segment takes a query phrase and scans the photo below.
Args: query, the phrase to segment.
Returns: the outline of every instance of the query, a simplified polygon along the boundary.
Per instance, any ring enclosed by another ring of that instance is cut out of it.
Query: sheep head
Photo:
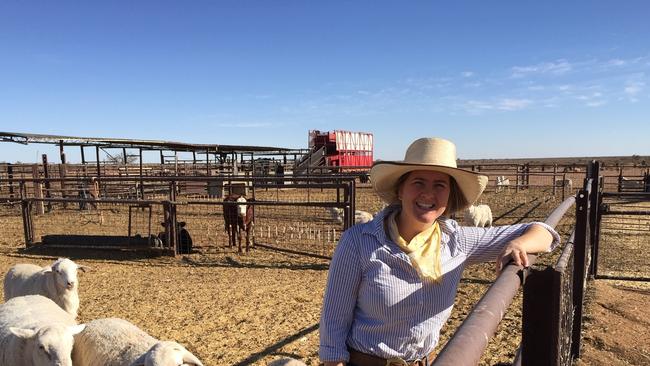
[[[73,290],[77,287],[78,283],[77,270],[81,270],[85,272],[89,267],[77,265],[76,263],[69,259],[65,258],[59,258],[53,265],[45,270],[46,273],[51,272],[54,277],[57,288],[68,290]]]
[[[61,325],[57,324],[43,327],[39,329],[20,328],[10,327],[9,329],[11,333],[27,342],[28,348],[30,344],[32,348],[31,357],[31,364],[35,366],[57,365],[64,366],[72,366],[71,354],[74,341],[74,335],[80,333],[85,328],[84,324],[72,326]]]
[[[152,346],[148,351],[133,362],[131,366],[204,366],[199,359],[181,345],[175,342],[169,341],[161,341]]]

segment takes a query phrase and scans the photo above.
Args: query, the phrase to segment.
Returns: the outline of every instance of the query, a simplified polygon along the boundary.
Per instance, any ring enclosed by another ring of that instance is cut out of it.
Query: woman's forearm
[[[527,267],[529,266],[528,254],[548,251],[553,241],[553,236],[544,226],[533,224],[520,236],[510,241],[500,254],[495,266],[498,274],[510,260],[514,261],[516,265]]]
[[[548,251],[553,241],[553,236],[547,229],[540,225],[533,224],[519,237],[511,241],[520,243],[522,249],[529,253],[539,253]]]

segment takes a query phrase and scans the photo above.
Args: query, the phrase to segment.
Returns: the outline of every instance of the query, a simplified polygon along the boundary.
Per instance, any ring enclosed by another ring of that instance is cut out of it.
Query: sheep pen
[[[318,321],[329,261],[323,258],[257,247],[247,254],[237,254],[236,248],[227,248],[227,241],[213,246],[198,246],[196,253],[175,257],[152,257],[123,252],[95,252],[91,250],[53,249],[46,252],[23,251],[24,239],[19,209],[3,206],[0,215],[0,228],[4,234],[0,239],[0,270],[4,273],[15,263],[49,264],[58,257],[69,257],[78,263],[92,267],[92,271],[80,274],[80,309],[78,319],[80,323],[99,318],[117,317],[129,320],[156,338],[177,341],[208,365],[264,365],[278,358],[290,357],[302,360],[308,365],[318,365]],[[493,208],[494,225],[543,219],[561,201],[548,193],[505,193],[484,195],[479,203],[489,204]],[[454,310],[441,335],[442,346],[495,278],[493,264],[468,267],[459,287]],[[519,295],[501,323],[480,364],[491,365],[511,362],[519,342],[521,299]],[[65,229],[101,225],[78,211],[69,210],[46,214],[48,221]],[[362,203],[375,201],[369,189],[358,189],[357,208],[374,212],[378,209]],[[564,240],[568,236],[568,224],[558,226]],[[104,214],[106,221],[116,220],[109,211]],[[540,260],[550,262],[555,253]]]

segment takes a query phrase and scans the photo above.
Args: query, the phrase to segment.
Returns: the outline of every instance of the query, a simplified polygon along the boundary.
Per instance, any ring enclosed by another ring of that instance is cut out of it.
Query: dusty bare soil
[[[592,283],[587,295],[587,303],[581,359],[576,365],[609,365],[613,366],[634,365],[650,365],[650,336],[647,331],[650,327],[650,286],[631,282],[597,280]]]
[[[23,229],[19,209],[4,209],[0,214],[0,273],[5,273],[12,264],[29,262],[42,265],[49,264],[59,256],[66,256],[93,269],[80,275],[81,322],[104,317],[119,317],[127,319],[159,338],[175,340],[183,344],[207,365],[263,365],[280,356],[289,356],[301,359],[310,365],[318,365],[318,321],[329,261],[315,256],[258,248],[247,254],[239,254],[220,243],[199,243],[195,253],[178,257],[153,257],[136,253],[61,249],[38,252],[24,249]],[[602,365],[615,363],[595,363],[608,357],[622,360],[620,364],[647,364],[647,339],[639,335],[648,325],[648,316],[634,312],[630,303],[642,298],[647,306],[648,293],[644,291],[631,291],[596,285],[588,313],[589,322],[584,345],[584,364]],[[546,192],[533,197],[521,193],[486,195],[482,200],[492,205],[497,225],[522,221],[541,220],[560,202]],[[472,267],[467,270],[459,288],[455,309],[448,324],[443,330],[441,344],[445,343],[495,277],[492,264]],[[516,299],[501,324],[480,365],[508,364],[512,360],[519,341],[521,299]],[[44,220],[74,231],[87,224],[88,217],[69,210],[47,214]],[[630,327],[637,321],[637,328],[621,328],[612,316],[624,313],[628,322],[623,326]],[[562,224],[558,227],[564,238],[568,235],[568,225]],[[114,218],[107,217],[103,226],[113,222]],[[541,261],[550,262],[555,255],[551,255]],[[620,335],[634,329],[627,338]]]

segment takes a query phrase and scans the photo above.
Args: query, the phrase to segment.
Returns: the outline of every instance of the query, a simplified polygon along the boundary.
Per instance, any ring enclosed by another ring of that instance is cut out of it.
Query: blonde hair
[[[470,204],[465,197],[454,178],[450,176],[450,193],[446,209],[443,213],[444,216],[449,217],[454,214],[458,213],[468,206]]]

